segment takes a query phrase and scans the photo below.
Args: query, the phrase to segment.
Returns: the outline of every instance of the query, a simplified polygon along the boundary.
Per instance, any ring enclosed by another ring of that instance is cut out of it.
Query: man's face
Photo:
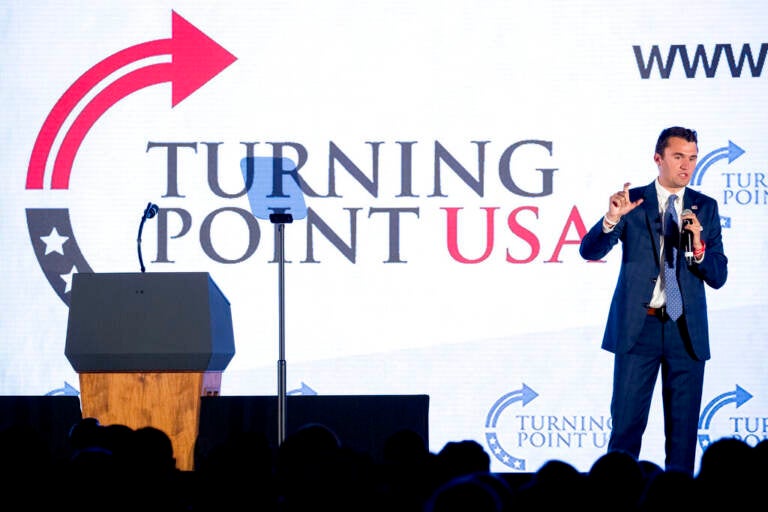
[[[697,162],[698,149],[696,143],[687,141],[679,137],[672,137],[668,140],[668,144],[664,151],[663,155],[655,154],[654,159],[659,169],[659,180],[661,185],[668,189],[681,189],[687,185],[690,181]]]

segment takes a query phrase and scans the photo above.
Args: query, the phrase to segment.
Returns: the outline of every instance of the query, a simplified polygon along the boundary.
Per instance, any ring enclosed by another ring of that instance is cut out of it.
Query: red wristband
[[[693,253],[694,257],[697,257],[703,255],[705,251],[706,247],[705,241],[704,243],[702,240],[702,245],[700,249],[694,249]]]

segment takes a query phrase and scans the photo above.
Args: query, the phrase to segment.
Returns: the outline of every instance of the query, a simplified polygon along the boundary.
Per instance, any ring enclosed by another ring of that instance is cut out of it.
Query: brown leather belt
[[[647,314],[651,316],[654,316],[660,319],[665,319],[667,314],[665,305],[658,308],[654,308],[648,307],[647,310]]]

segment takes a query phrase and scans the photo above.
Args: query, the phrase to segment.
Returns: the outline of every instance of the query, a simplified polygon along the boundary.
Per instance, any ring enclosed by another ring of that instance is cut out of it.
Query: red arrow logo
[[[47,117],[39,133],[33,148],[29,164],[26,185],[26,189],[43,189],[46,165],[55,139],[67,118],[79,102],[105,78],[125,66],[147,58],[167,55],[171,55],[171,62],[148,65],[131,72],[119,78],[99,92],[83,109],[74,121],[64,137],[54,162],[51,183],[51,189],[67,189],[74,159],[81,144],[91,127],[115,103],[134,92],[149,86],[170,81],[172,85],[172,108],[178,104],[238,59],[173,11],[172,16],[172,38],[143,43],[120,51],[108,57],[91,68],[76,80],[59,99]]]

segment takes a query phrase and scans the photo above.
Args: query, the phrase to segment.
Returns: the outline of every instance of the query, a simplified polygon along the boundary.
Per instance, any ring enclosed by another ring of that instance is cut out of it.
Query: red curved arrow
[[[72,84],[57,102],[47,117],[38,135],[31,154],[26,185],[26,189],[42,189],[46,164],[55,138],[66,119],[81,100],[100,82],[112,73],[127,65],[149,57],[171,54],[171,63],[150,65],[125,75],[96,95],[76,118],[65,137],[54,164],[51,187],[57,189],[67,189],[74,158],[86,134],[102,114],[118,101],[131,93],[148,86],[168,81],[172,82],[172,107],[174,107],[235,61],[235,57],[176,13],[172,12],[172,38],[146,42],[120,51],[98,63],[87,71]]]

